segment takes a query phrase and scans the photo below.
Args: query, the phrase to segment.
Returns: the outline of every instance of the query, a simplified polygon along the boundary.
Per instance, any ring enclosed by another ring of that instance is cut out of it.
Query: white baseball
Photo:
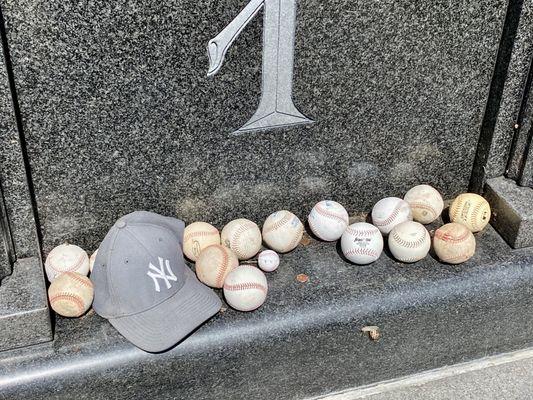
[[[63,244],[54,248],[48,255],[45,262],[45,270],[49,281],[52,283],[57,276],[65,272],[76,272],[86,276],[89,271],[89,258],[86,252],[78,246],[70,244]]]
[[[94,266],[94,265],[98,251],[98,248],[97,250],[93,252],[89,259],[89,271],[92,273]]]
[[[241,218],[229,222],[223,229],[221,235],[221,243],[232,250],[237,256],[239,260],[243,260],[250,259],[258,253],[261,247],[262,241],[261,232],[257,224],[247,219]]]
[[[296,248],[300,242],[302,238],[304,230],[304,226],[298,217],[291,212],[286,210],[281,210],[270,215],[264,222],[262,232],[265,243],[272,249],[280,253],[286,253]]]
[[[78,273],[72,272],[67,272],[58,276],[51,284],[48,291],[48,295],[51,307],[58,314],[67,317],[78,317],[84,314],[90,307],[92,303],[94,295],[93,285],[89,278]]]
[[[266,272],[271,272],[277,269],[280,263],[280,259],[278,254],[272,250],[265,250],[260,253],[258,257],[258,264],[261,269]]]
[[[398,260],[407,263],[412,263],[423,259],[429,252],[431,245],[431,239],[428,231],[422,224],[412,221],[406,221],[395,226],[390,233],[388,239],[389,248],[394,257]]]
[[[319,238],[326,241],[333,241],[339,239],[346,229],[349,223],[349,217],[345,208],[340,204],[334,201],[324,200],[316,204],[313,208],[308,218],[309,225],[313,233]]]
[[[184,231],[183,242],[183,251],[186,257],[192,261],[196,261],[202,250],[209,246],[216,244],[220,244],[220,233],[215,227],[208,223],[204,222],[194,222],[186,227]]]
[[[240,311],[251,311],[256,309],[264,303],[268,292],[268,286],[266,276],[262,271],[255,267],[247,265],[241,265],[229,273],[224,284],[224,295],[227,302],[231,307]]]
[[[476,241],[472,232],[464,225],[457,223],[449,223],[436,230],[433,241],[433,246],[436,254],[441,261],[452,264],[459,264],[468,260],[474,255],[476,248]]]
[[[383,250],[384,243],[382,235],[378,228],[371,224],[363,222],[351,224],[342,235],[341,240],[341,248],[344,255],[347,259],[354,263],[362,265],[371,263],[377,260],[380,256]]]
[[[211,287],[218,288],[222,288],[224,284],[224,281],[229,273],[238,266],[239,262],[237,257],[232,250],[221,245],[210,245],[201,252],[196,261],[195,268],[198,279],[205,284]]]
[[[393,197],[390,197],[379,200],[374,206],[372,212],[372,223],[380,230],[382,234],[386,235],[397,225],[403,222],[412,220],[412,212],[408,203],[400,198]]]
[[[454,200],[449,209],[449,215],[452,222],[460,223],[469,228],[472,232],[476,232],[480,231],[489,223],[491,215],[491,209],[489,204],[482,196],[472,193],[465,193],[460,195]]]
[[[414,220],[423,224],[428,224],[436,220],[441,214],[444,207],[444,202],[440,193],[431,186],[423,184],[414,187],[409,190],[404,197],[404,200],[408,202],[411,208]]]

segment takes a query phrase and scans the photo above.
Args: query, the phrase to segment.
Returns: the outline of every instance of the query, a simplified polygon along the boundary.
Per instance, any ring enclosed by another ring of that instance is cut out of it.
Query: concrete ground
[[[533,348],[499,355],[429,371],[398,379],[358,388],[319,398],[323,400],[354,400],[358,399],[375,400],[489,400],[493,399],[504,400],[525,400],[533,399]]]

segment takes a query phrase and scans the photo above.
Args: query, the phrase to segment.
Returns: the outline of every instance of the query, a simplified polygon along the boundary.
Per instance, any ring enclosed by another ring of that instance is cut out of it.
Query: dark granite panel
[[[6,67],[5,54],[0,55],[0,189],[5,200],[6,212],[16,257],[22,258],[39,254],[33,211],[27,182],[26,171],[24,164],[21,145],[17,128]]]
[[[58,319],[55,342],[22,350],[0,353],[0,393],[8,398],[23,394],[34,399],[125,399],[138,398],[185,399],[298,399],[401,376],[420,371],[533,345],[533,249],[514,251],[489,227],[477,235],[478,251],[472,260],[457,266],[442,265],[430,257],[419,263],[408,265],[395,262],[386,254],[375,264],[364,266],[349,265],[338,256],[336,244],[315,242],[283,256],[280,268],[267,276],[270,289],[266,304],[254,313],[239,313],[229,308],[204,325],[174,349],[161,354],[148,354],[127,343],[107,322],[91,312],[82,319]],[[364,325],[379,325],[383,337],[374,343],[359,332]],[[309,275],[309,283],[298,283],[294,277],[302,272]]]
[[[403,194],[409,187],[421,182],[432,183],[449,198],[467,188],[506,6],[505,0],[413,2],[409,1],[299,1],[293,100],[304,114],[316,121],[313,125],[238,136],[229,135],[249,119],[259,102],[261,57],[261,18],[255,19],[229,51],[222,71],[212,79],[207,78],[206,44],[247,5],[245,0],[203,1],[133,0],[125,2],[92,1],[76,2],[21,0],[1,0],[7,28],[46,251],[66,238],[92,250],[117,217],[138,208],[176,215],[186,220],[205,219],[219,225],[239,215],[260,222],[275,209],[288,208],[303,217],[315,202],[329,196],[345,204],[350,212],[366,210],[380,197]]]
[[[12,274],[3,280],[0,286],[0,351],[20,347],[27,346],[52,340],[52,332],[45,283],[40,258],[24,258],[17,261],[14,266]]]

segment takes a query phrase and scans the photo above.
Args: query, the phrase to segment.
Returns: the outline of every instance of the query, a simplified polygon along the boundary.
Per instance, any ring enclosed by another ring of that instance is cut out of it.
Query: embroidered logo
[[[158,256],[159,264],[159,269],[151,263],[149,265],[149,270],[146,275],[150,276],[153,280],[155,285],[155,290],[160,293],[160,285],[158,279],[160,279],[164,281],[168,290],[172,287],[170,281],[177,281],[177,279],[170,267],[169,260],[165,260]],[[165,274],[165,266],[167,272]]]

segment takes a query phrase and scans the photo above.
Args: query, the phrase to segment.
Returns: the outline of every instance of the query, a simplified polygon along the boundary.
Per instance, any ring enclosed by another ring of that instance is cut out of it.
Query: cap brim
[[[179,342],[197,327],[217,313],[220,309],[222,304],[219,298],[211,289],[199,282],[191,269],[187,268],[185,285],[173,296],[149,310],[133,315],[117,318],[109,319],[110,323],[127,339],[136,346],[148,352],[160,352],[168,349]]]

